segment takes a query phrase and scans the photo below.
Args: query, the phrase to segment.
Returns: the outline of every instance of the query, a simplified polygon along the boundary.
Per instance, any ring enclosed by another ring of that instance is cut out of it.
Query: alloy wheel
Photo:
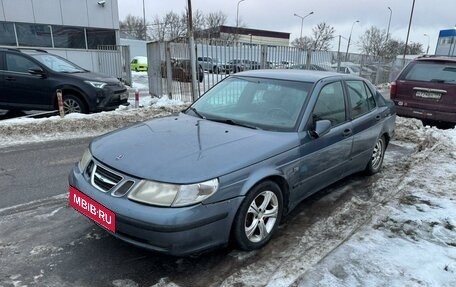
[[[279,212],[279,206],[278,199],[275,193],[271,191],[267,190],[257,195],[250,205],[247,211],[245,222],[245,234],[248,240],[255,243],[260,242],[266,238],[275,226]]]

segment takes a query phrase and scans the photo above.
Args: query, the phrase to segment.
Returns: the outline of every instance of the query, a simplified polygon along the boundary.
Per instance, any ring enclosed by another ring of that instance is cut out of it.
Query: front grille
[[[110,191],[110,190],[118,184],[123,178],[123,177],[112,171],[99,165],[95,164],[92,171],[91,178],[91,184],[95,187],[101,191],[106,192]]]

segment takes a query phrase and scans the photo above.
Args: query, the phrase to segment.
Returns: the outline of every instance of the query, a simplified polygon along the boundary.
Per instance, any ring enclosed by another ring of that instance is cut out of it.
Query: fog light
[[[402,101],[398,101],[398,105],[401,106],[405,105],[404,104]]]

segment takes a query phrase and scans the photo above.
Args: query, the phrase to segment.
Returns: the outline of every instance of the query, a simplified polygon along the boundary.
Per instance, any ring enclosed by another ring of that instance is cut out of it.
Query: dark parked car
[[[61,88],[63,95],[64,113],[79,112],[84,113],[111,110],[116,109],[119,105],[128,104],[128,95],[126,87],[117,79],[104,75],[88,71],[61,57],[46,52],[42,50],[0,48],[0,108],[12,110],[57,110],[57,104],[56,90]]]
[[[108,134],[93,141],[69,176],[71,206],[96,222],[115,236],[134,245],[175,255],[187,254],[225,245],[232,238],[240,249],[249,250],[260,248],[270,240],[284,215],[290,212],[299,202],[325,187],[355,172],[363,171],[372,175],[381,169],[385,150],[395,130],[394,104],[384,99],[369,82],[359,77],[326,72],[291,70],[261,70],[244,72],[228,77],[217,84],[182,113],[164,118],[152,120]]]
[[[431,56],[425,56],[416,59],[409,63],[392,84],[390,95],[397,107],[397,114],[401,116],[417,118],[422,120],[424,124],[434,124],[449,123],[454,126],[456,123],[456,58]]]
[[[234,59],[236,60],[231,60],[224,65],[221,66],[221,70],[226,73],[235,73],[243,71],[254,70],[260,69],[260,65],[258,62],[250,60],[242,60]]]
[[[171,62],[172,79],[177,81],[184,82],[191,82],[192,78],[191,69],[191,64],[190,59],[172,59]],[[204,78],[204,73],[203,69],[201,65],[197,64],[196,66],[198,71],[197,80],[200,82],[202,82]],[[167,71],[165,61],[161,65],[161,71],[162,77],[167,77]]]

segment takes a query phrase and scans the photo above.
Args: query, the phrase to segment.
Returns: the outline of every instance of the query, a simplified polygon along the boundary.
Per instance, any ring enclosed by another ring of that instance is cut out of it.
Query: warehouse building
[[[66,58],[82,67],[93,71],[102,72],[121,78],[122,68],[121,61],[123,57],[118,47],[119,41],[119,20],[117,0],[0,0],[0,46],[20,48],[39,48]]]

